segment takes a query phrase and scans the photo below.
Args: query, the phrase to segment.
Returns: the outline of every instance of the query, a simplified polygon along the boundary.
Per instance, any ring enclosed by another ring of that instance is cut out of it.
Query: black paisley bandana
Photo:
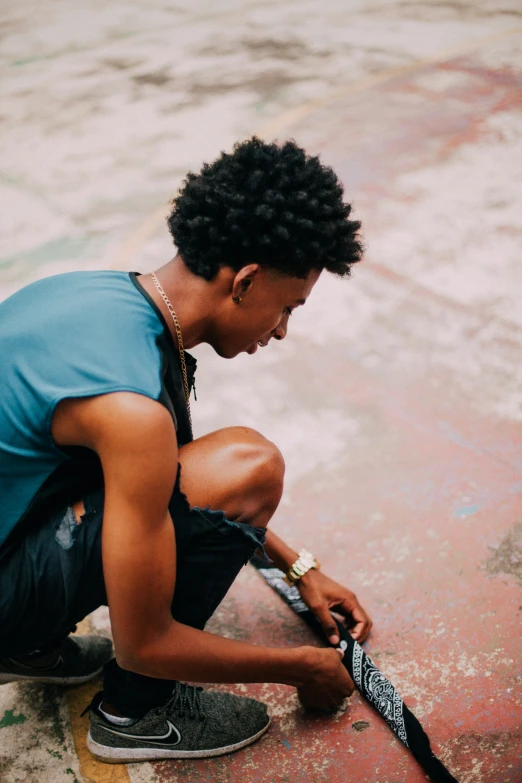
[[[341,641],[339,645],[344,652],[343,662],[361,695],[386,721],[395,734],[411,752],[433,783],[459,783],[432,752],[429,739],[418,720],[406,706],[392,684],[379,670],[370,658],[342,625],[337,623]],[[262,560],[254,558],[252,562],[264,579],[296,613],[310,625],[321,637],[325,639],[320,623],[302,600],[297,587],[289,587],[283,580],[283,572],[276,568],[271,568]]]

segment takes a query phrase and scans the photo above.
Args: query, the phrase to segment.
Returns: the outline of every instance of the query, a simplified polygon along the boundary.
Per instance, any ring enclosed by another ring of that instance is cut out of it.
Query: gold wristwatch
[[[320,569],[320,564],[310,552],[302,548],[299,552],[299,557],[292,565],[283,578],[288,585],[292,586],[311,569]]]

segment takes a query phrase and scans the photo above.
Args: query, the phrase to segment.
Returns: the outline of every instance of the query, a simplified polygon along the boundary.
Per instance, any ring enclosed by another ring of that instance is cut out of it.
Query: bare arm
[[[104,573],[117,661],[126,669],[157,678],[220,682],[280,682],[298,687],[315,682],[322,694],[317,706],[332,704],[352,692],[351,682],[335,651],[304,647],[294,649],[261,647],[223,638],[176,622],[170,613],[176,575],[176,546],[174,528],[168,507],[176,476],[178,452],[175,430],[170,415],[160,404],[140,395],[128,393],[116,393],[74,402],[63,427],[58,419],[53,425],[53,433],[59,443],[84,445],[96,451],[101,458],[105,484],[105,503],[102,544]]]

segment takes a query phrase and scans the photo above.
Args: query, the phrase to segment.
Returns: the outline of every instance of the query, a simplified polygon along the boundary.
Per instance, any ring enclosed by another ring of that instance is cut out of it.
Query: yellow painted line
[[[125,764],[106,764],[95,759],[91,754],[86,745],[86,738],[89,726],[88,715],[80,716],[93,697],[101,688],[101,681],[97,679],[80,687],[68,690],[66,695],[70,722],[77,757],[79,764],[82,783],[131,783]]]
[[[439,52],[434,56],[417,60],[407,65],[397,67],[366,76],[349,84],[331,91],[321,98],[314,101],[307,102],[291,109],[261,127],[257,133],[261,136],[270,136],[306,117],[323,107],[341,98],[392,80],[399,77],[445,61],[509,36],[522,33],[522,27],[483,37]]]
[[[106,764],[95,759],[87,748],[86,739],[89,726],[88,714],[80,717],[83,711],[102,686],[101,679],[97,679],[82,686],[66,690],[66,697],[72,734],[76,753],[79,764],[82,783],[130,783],[130,778],[126,766],[122,764]],[[92,633],[93,630],[88,619],[78,625],[78,633]]]
[[[473,40],[461,45],[443,50],[431,57],[417,60],[407,65],[386,70],[362,78],[326,94],[323,98],[307,102],[285,112],[254,131],[255,135],[262,137],[271,137],[299,121],[309,116],[319,109],[341,98],[392,80],[400,76],[415,72],[431,65],[437,64],[510,36],[522,33],[522,26]],[[141,224],[128,237],[122,244],[110,268],[126,270],[130,269],[130,263],[142,245],[156,233],[168,213],[168,205],[161,205],[149,214]]]

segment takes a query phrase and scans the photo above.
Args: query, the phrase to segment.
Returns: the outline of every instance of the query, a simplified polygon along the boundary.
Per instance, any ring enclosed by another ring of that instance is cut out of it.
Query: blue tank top
[[[101,479],[98,457],[87,449],[57,447],[51,434],[51,421],[56,405],[65,398],[79,398],[121,391],[135,392],[159,401],[169,409],[176,425],[180,446],[192,439],[181,379],[178,353],[160,310],[139,283],[135,273],[111,271],[65,273],[42,279],[23,288],[0,304],[0,546],[42,499],[51,497],[68,486],[71,493],[80,492],[83,473]],[[187,353],[187,368],[192,386],[196,361]]]

